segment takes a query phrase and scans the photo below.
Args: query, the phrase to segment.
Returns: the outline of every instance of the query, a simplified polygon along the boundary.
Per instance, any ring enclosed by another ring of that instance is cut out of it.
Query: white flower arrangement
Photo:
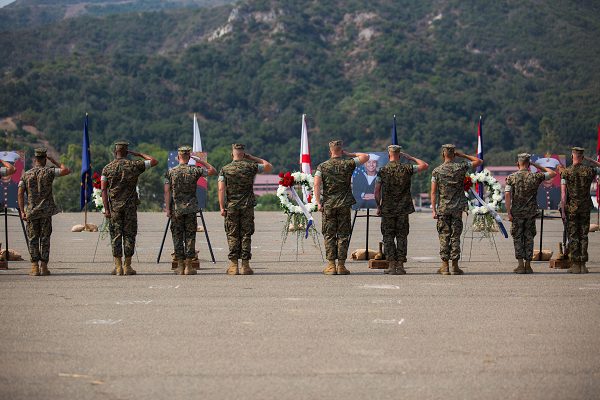
[[[294,178],[294,184],[299,184],[306,188],[309,195],[310,201],[304,204],[310,213],[317,211],[317,204],[315,200],[315,196],[313,195],[314,187],[314,176],[300,172],[294,172],[291,174]],[[293,203],[288,196],[288,187],[279,184],[276,194],[280,201],[280,205],[286,214],[303,214],[301,207]]]
[[[484,169],[482,172],[470,174],[473,185],[477,184],[481,184],[486,187],[488,195],[483,198],[493,210],[496,212],[503,199],[501,186],[488,169]],[[475,215],[483,215],[488,214],[489,210],[487,206],[480,205],[478,199],[473,199],[469,201],[469,210]],[[465,193],[468,197],[468,193]]]
[[[92,201],[96,209],[100,211],[102,213],[104,213],[104,208],[102,198],[102,193],[101,189],[94,188],[92,194]]]

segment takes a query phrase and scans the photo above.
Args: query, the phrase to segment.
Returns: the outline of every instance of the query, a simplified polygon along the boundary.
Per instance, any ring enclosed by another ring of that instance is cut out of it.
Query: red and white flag
[[[302,173],[312,174],[312,171],[310,154],[308,138],[308,134],[306,122],[306,114],[302,114],[302,119],[301,141],[300,150],[300,169]]]

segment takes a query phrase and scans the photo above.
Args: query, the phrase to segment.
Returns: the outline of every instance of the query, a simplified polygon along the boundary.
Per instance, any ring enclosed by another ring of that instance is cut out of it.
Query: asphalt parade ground
[[[24,240],[18,218],[9,218],[9,244],[28,260],[10,263],[9,270],[0,271],[0,399],[283,399],[598,399],[600,388],[600,233],[590,233],[590,274],[577,276],[549,268],[547,262],[534,263],[534,275],[513,275],[515,263],[511,239],[494,236],[499,256],[489,240],[468,232],[463,243],[463,276],[436,276],[439,265],[436,226],[429,213],[412,214],[407,276],[389,276],[367,267],[366,261],[348,261],[350,276],[323,276],[321,253],[310,239],[298,242],[292,234],[282,246],[283,213],[276,212],[256,213],[256,232],[253,238],[253,276],[225,276],[227,248],[222,219],[218,213],[204,213],[217,263],[212,265],[203,232],[198,234],[201,268],[197,276],[174,276],[170,268],[172,243],[169,232],[160,264],[155,263],[167,219],[161,213],[139,213],[137,255],[132,259],[137,276],[111,276],[112,260],[108,238],[98,240],[99,233],[70,233],[70,226],[82,222],[82,214],[58,214],[54,219],[49,277],[32,277]],[[544,247],[556,251],[563,234],[561,220],[544,221]],[[364,247],[366,218],[358,219],[349,250]],[[378,218],[370,218],[369,247],[376,249],[380,236]],[[100,214],[90,214],[90,222],[101,223]]]

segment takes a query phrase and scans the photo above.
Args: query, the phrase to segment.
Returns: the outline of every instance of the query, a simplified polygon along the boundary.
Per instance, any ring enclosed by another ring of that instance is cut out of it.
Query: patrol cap
[[[37,157],[46,157],[47,155],[47,149],[43,147],[38,148],[34,149],[34,156]]]
[[[399,145],[389,145],[388,147],[388,151],[393,152],[400,152],[402,149],[403,148]]]
[[[584,153],[585,149],[581,147],[574,147],[573,146],[572,151],[582,154]]]
[[[114,145],[115,149],[127,149],[129,145],[129,142],[125,140],[118,140],[114,142]]]
[[[442,144],[442,149],[451,150],[455,150],[455,145],[453,144],[444,144],[443,146]]]
[[[522,153],[518,154],[518,161],[521,162],[529,162],[531,157],[532,156],[528,153]]]
[[[179,153],[190,153],[192,150],[193,149],[189,146],[187,145],[183,145],[179,147],[178,150]]]
[[[245,146],[244,144],[236,143],[234,144],[232,144],[232,149],[235,150],[245,150]]]
[[[343,144],[342,140],[333,140],[329,142],[329,147],[342,147],[343,145]]]

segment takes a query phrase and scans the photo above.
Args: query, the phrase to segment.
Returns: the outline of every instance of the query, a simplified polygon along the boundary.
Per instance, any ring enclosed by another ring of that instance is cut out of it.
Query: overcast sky
[[[0,8],[15,1],[16,0],[0,0]]]

